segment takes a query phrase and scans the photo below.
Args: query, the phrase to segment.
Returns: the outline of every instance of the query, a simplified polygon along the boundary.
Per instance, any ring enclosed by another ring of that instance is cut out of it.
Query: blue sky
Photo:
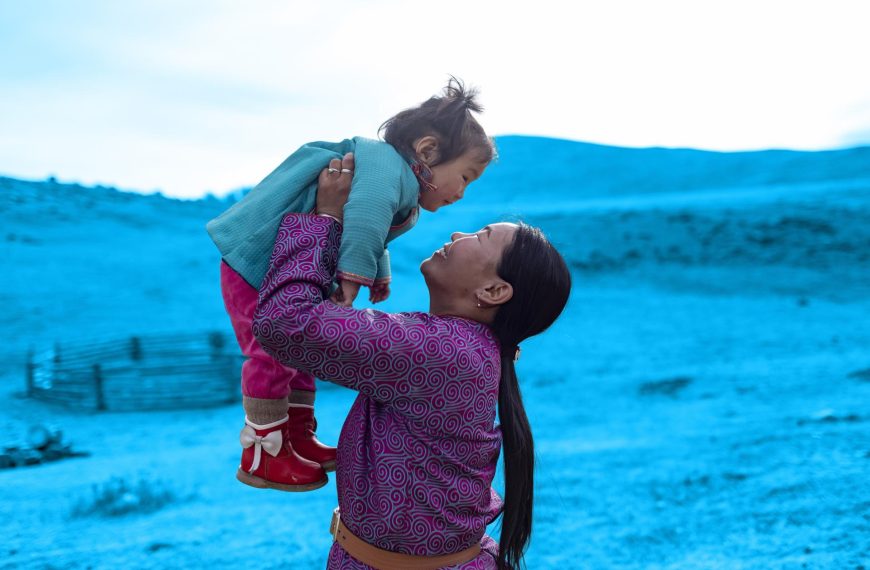
[[[486,111],[481,120],[491,134],[533,134],[628,146],[686,146],[723,150],[778,148],[820,149],[870,143],[870,75],[865,70],[870,38],[865,29],[870,11],[865,2],[689,1],[530,2],[447,0],[425,4],[392,0],[316,2],[273,1],[25,2],[0,0],[0,174],[31,178],[48,176],[194,198],[209,190],[218,193],[257,182],[297,146],[309,140],[335,140],[355,135],[374,136],[382,120],[438,91],[450,72],[481,88]]]

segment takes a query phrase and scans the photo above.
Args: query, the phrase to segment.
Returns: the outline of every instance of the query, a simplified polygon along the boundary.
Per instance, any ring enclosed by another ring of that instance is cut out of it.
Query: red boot
[[[237,479],[245,484],[259,488],[268,488],[286,491],[307,491],[319,488],[326,484],[328,479],[324,470],[316,463],[306,460],[295,453],[290,441],[288,429],[288,417],[266,425],[258,425],[251,422],[246,418],[246,425],[240,435],[240,441],[243,448],[241,463],[237,473]]]
[[[327,446],[317,440],[315,432],[317,426],[313,406],[291,403],[288,408],[289,420],[289,430],[291,444],[298,454],[306,459],[317,463],[326,471],[334,471],[336,462],[336,448]]]

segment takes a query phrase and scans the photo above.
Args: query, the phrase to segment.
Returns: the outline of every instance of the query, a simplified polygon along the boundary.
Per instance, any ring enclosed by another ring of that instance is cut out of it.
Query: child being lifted
[[[494,145],[471,113],[481,111],[474,90],[466,89],[461,82],[452,77],[441,96],[434,96],[418,106],[402,111],[381,125],[384,142],[357,137],[336,143],[316,142],[303,145],[237,203],[206,226],[221,255],[221,290],[236,337],[246,360],[242,368],[242,388],[245,425],[241,435],[243,450],[237,478],[246,485],[290,491],[308,491],[327,484],[326,471],[334,470],[336,450],[321,443],[315,438],[316,422],[314,415],[315,378],[281,364],[264,352],[251,333],[252,318],[257,305],[257,292],[267,271],[279,225],[285,214],[313,212],[318,178],[326,168],[325,176],[352,176],[351,192],[345,208],[334,302],[350,307],[362,286],[370,288],[369,300],[376,303],[389,297],[390,265],[386,244],[415,226],[421,208],[431,212],[462,199],[467,185],[479,178],[494,156]]]

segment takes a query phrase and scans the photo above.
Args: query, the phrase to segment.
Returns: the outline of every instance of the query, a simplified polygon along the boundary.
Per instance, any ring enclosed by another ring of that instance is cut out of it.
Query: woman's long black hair
[[[498,564],[503,569],[519,568],[532,531],[534,465],[533,438],[522,400],[514,363],[516,349],[522,341],[545,330],[555,321],[566,305],[571,287],[571,275],[563,258],[538,229],[521,223],[513,240],[505,250],[497,268],[497,274],[513,287],[513,297],[498,309],[491,327],[501,346],[501,375],[499,388],[498,411],[503,440],[505,472],[505,493],[502,517]]]

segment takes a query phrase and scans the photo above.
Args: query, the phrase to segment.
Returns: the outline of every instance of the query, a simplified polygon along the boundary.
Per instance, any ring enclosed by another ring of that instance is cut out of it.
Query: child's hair
[[[438,140],[439,155],[437,161],[428,166],[450,161],[473,149],[478,152],[480,163],[487,164],[495,158],[495,147],[493,142],[473,116],[472,112],[480,113],[483,109],[476,99],[478,92],[473,88],[466,88],[462,81],[451,76],[445,88],[442,96],[433,96],[418,106],[404,110],[383,123],[378,132],[383,134],[383,139],[407,158],[415,158],[414,143],[422,137],[433,136]]]

